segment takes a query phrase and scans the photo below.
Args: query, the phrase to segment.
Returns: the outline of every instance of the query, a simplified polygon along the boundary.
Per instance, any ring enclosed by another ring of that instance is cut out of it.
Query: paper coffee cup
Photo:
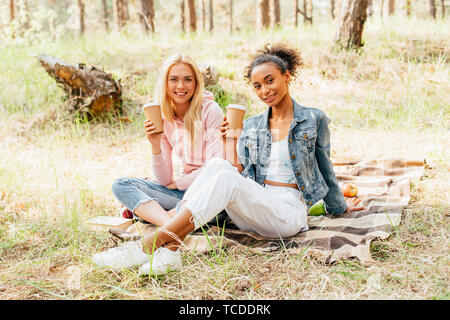
[[[227,136],[230,137],[237,137],[238,135],[238,130],[242,129],[242,126],[244,118],[246,111],[246,107],[241,105],[233,104],[231,104],[226,107],[227,112],[226,113],[227,120],[229,124],[229,128],[227,132]]]
[[[155,127],[155,133],[161,133],[164,131],[163,127],[163,123],[160,104],[155,102],[149,102],[151,103],[147,103],[142,107],[147,119],[153,123]]]

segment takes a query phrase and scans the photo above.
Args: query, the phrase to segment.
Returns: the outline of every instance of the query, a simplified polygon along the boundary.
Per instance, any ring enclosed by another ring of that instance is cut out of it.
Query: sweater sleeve
[[[203,155],[204,153],[204,161],[202,167],[194,170],[188,174],[186,174],[178,178],[175,182],[179,190],[186,190],[194,180],[200,173],[202,169],[212,158],[217,157],[223,158],[223,145],[222,140],[220,137],[220,126],[223,119],[223,113],[218,104],[214,102],[214,105],[210,106],[210,112],[208,112],[207,117],[205,123],[205,131],[203,135],[203,141],[199,142],[204,146]]]
[[[157,155],[153,155],[152,160],[152,166],[153,172],[157,180],[161,185],[165,186],[172,182],[173,178],[172,150],[172,148],[168,141],[168,139],[164,133],[161,139],[161,153]]]

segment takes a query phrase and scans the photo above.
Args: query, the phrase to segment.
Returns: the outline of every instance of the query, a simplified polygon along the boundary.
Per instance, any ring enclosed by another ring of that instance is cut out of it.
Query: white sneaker
[[[142,275],[152,274],[153,275],[159,275],[168,273],[169,271],[173,271],[177,270],[181,268],[181,256],[179,251],[173,251],[163,247],[159,247],[153,254],[153,257],[139,268],[139,274]]]
[[[118,247],[113,248],[108,250],[94,255],[92,261],[100,267],[105,267],[115,269],[133,268],[134,267],[140,266],[145,263],[148,262],[151,255],[146,254],[142,249],[140,243],[136,242],[127,242],[125,245]]]

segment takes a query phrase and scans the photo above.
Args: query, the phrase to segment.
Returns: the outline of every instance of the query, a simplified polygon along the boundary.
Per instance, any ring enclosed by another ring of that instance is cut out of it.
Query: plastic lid
[[[227,106],[226,109],[230,108],[239,109],[245,111],[246,111],[247,108],[244,106],[236,104],[231,104]]]
[[[144,108],[152,106],[160,106],[160,104],[158,102],[154,101],[146,103],[145,103],[142,108]]]

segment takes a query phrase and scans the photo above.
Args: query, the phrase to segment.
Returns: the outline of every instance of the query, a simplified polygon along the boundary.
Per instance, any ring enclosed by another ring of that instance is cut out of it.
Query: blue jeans
[[[153,200],[157,201],[165,210],[172,210],[182,198],[185,192],[177,189],[173,190],[167,188],[157,183],[145,179],[126,177],[122,177],[115,181],[112,186],[112,190],[116,198],[132,212],[141,204]]]
[[[157,201],[166,211],[170,210],[176,207],[183,197],[185,192],[177,189],[169,189],[157,183],[144,179],[127,177],[123,177],[118,179],[113,183],[112,188],[113,193],[118,200],[128,209],[132,212],[135,218],[137,218],[133,211],[141,204],[153,200]],[[209,222],[207,224],[221,226],[225,223],[231,220],[224,210]]]

